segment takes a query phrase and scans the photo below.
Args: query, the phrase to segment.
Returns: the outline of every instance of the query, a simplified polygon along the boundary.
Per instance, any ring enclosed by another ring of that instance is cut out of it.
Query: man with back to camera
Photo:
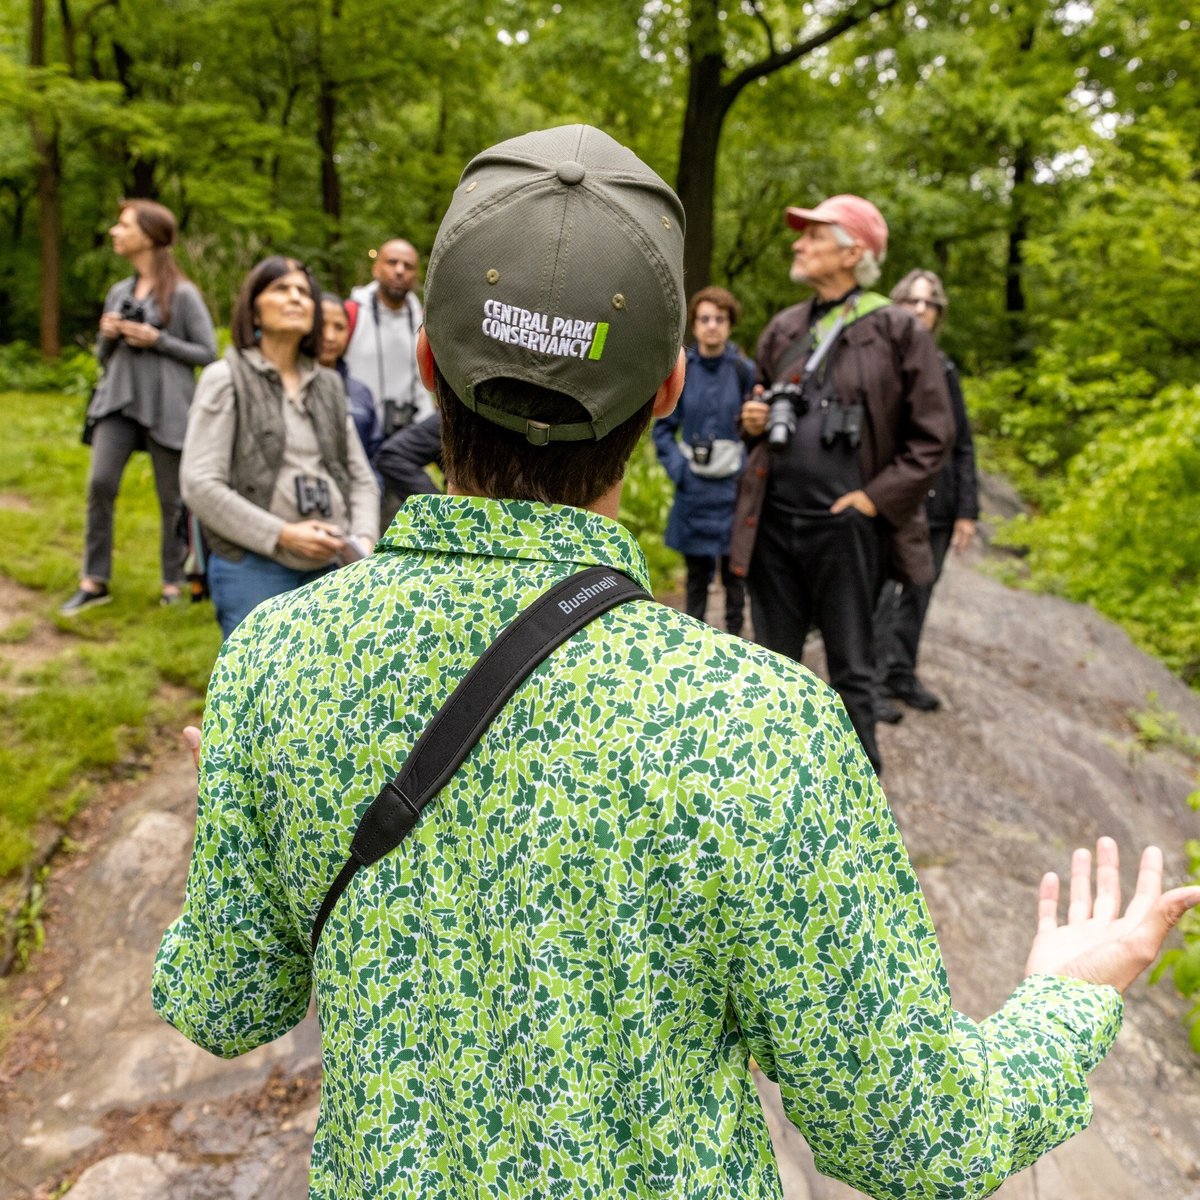
[[[885,572],[915,585],[932,581],[933,561],[921,504],[954,438],[954,418],[933,339],[906,313],[869,289],[879,276],[887,245],[888,227],[876,206],[859,196],[838,195],[812,209],[788,208],[787,223],[802,232],[793,245],[792,281],[812,288],[815,296],[776,315],[762,332],[757,349],[759,383],[788,387],[794,395],[772,391],[747,401],[742,410],[742,429],[751,449],[741,483],[730,548],[732,570],[748,578],[756,638],[765,646],[800,661],[808,631],[814,624],[822,634],[830,677],[876,770],[882,766],[876,738],[873,614]]]
[[[257,609],[222,648],[208,693],[196,842],[184,912],[165,934],[153,976],[155,1008],[200,1046],[231,1057],[279,1036],[303,1018],[315,986],[325,1073],[309,1183],[312,1198],[440,1197],[778,1197],[781,1190],[747,1056],[776,1080],[821,1169],[879,1197],[979,1197],[1089,1121],[1086,1074],[1106,1052],[1121,1022],[1121,996],[1200,889],[1161,893],[1161,853],[1145,852],[1137,897],[1118,921],[1116,843],[1102,839],[1094,909],[1087,851],[1074,856],[1069,924],[1056,925],[1057,877],[1044,878],[1028,977],[1001,1011],[980,1026],[954,1013],[925,903],[884,798],[837,696],[795,662],[643,599],[609,609],[563,643],[520,684],[396,849],[357,869],[351,837],[449,694],[499,634],[552,586],[590,565],[647,585],[645,558],[616,516],[625,464],[651,418],[669,413],[683,385],[682,210],[673,192],[636,157],[597,129],[575,125],[514,138],[479,154],[464,171],[430,257],[427,322],[417,345],[423,379],[438,391],[450,495],[411,498],[369,558]]]

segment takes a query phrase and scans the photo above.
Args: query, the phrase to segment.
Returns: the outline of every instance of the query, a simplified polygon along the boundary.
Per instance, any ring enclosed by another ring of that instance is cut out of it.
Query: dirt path
[[[178,912],[192,834],[194,783],[187,757],[173,750],[146,779],[91,811],[77,833],[84,847],[54,869],[49,890],[46,948],[31,972],[8,981],[21,1019],[0,1063],[0,1195],[51,1198],[72,1181],[71,1200],[138,1200],[142,1197],[302,1200],[317,1102],[319,1043],[312,1018],[283,1040],[233,1062],[220,1062],[192,1046],[153,1016],[148,999],[149,967],[163,927]],[[922,880],[945,950],[956,1006],[978,1019],[998,1006],[1017,981],[1027,943],[1038,875],[1048,865],[1064,866],[1070,847],[1111,831],[1126,847],[1155,839],[1168,850],[1168,871],[1179,877],[1184,839],[1196,835],[1196,819],[1183,800],[1194,783],[1195,764],[1169,749],[1151,751],[1135,744],[1127,711],[1147,707],[1149,692],[1194,735],[1200,734],[1200,700],[1105,621],[1062,601],[1010,591],[960,562],[951,563],[932,608],[921,677],[946,700],[935,715],[910,713],[901,725],[881,731],[887,790]],[[1139,986],[1131,996],[1119,1047],[1093,1078],[1098,1119],[1091,1130],[1004,1187],[1006,1200],[1126,1200],[1151,1194],[1176,1200],[1200,1200],[1200,1062],[1189,1051],[1180,1018],[1184,1006],[1167,988]],[[783,1118],[773,1086],[759,1078],[789,1200],[837,1200],[857,1193],[815,1175],[801,1137]]]

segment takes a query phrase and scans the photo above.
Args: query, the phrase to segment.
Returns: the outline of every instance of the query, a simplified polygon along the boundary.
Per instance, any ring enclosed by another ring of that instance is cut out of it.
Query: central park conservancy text
[[[482,330],[486,336],[508,344],[525,346],[540,353],[567,357],[599,359],[608,329],[607,324],[546,314],[488,299],[484,304]]]

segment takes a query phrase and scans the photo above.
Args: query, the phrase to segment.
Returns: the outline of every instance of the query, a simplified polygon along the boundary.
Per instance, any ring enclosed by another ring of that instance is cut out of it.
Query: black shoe
[[[902,711],[885,697],[879,695],[874,699],[873,706],[874,714],[876,721],[888,724],[897,724],[902,720],[904,715]]]
[[[65,616],[73,616],[85,610],[110,602],[112,597],[106,586],[102,585],[99,591],[90,591],[81,587],[58,609],[59,614]]]
[[[908,680],[889,683],[887,689],[890,695],[918,711],[931,712],[941,708],[941,699],[924,687],[914,676]]]

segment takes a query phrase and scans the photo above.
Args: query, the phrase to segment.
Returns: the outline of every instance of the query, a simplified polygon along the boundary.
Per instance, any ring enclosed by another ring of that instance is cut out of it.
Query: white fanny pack
[[[741,441],[728,439],[715,439],[710,442],[704,442],[693,445],[686,442],[679,444],[693,474],[704,479],[725,479],[738,473],[741,469],[744,457],[744,449]]]

